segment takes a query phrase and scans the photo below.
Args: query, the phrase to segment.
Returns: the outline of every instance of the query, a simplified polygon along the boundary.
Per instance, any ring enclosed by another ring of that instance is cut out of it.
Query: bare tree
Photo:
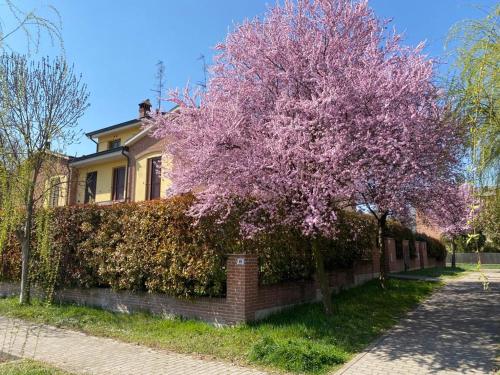
[[[41,16],[35,9],[26,11],[17,6],[12,0],[2,0],[0,4],[0,49],[9,49],[8,40],[15,34],[20,33],[24,34],[28,52],[34,51],[37,52],[43,36],[48,36],[52,44],[58,43],[63,50],[63,41],[61,33],[61,18],[59,13],[56,8],[50,5],[46,7],[50,14],[50,18]],[[7,24],[5,15],[10,16],[13,20],[12,24]],[[3,7],[6,11],[3,13]]]
[[[12,211],[23,213],[11,226],[21,244],[22,252],[22,268],[20,304],[30,303],[29,265],[34,214],[37,201],[42,200],[45,193],[44,189],[37,189],[37,184],[44,169],[52,165],[57,151],[63,151],[66,146],[77,140],[79,133],[76,128],[77,122],[88,106],[89,93],[80,76],[75,74],[72,66],[68,66],[65,60],[60,57],[53,60],[44,58],[38,62],[30,62],[26,56],[15,54],[5,54],[0,57],[0,159],[2,173],[8,177],[9,200]]]

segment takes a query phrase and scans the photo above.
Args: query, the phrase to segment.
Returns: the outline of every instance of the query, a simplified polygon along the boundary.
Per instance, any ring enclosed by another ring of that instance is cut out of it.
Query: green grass
[[[441,278],[456,277],[462,275],[467,269],[457,266],[456,268],[448,267],[437,267],[421,269],[396,273],[402,275],[407,275],[420,276]]]
[[[70,373],[63,371],[37,361],[27,360],[18,360],[14,361],[0,364],[0,374],[3,375],[70,375]]]
[[[477,271],[477,267],[478,267],[477,263],[457,263],[456,266],[464,269],[468,271]],[[500,269],[500,264],[481,264],[481,269],[485,270],[494,269]]]
[[[446,267],[437,267],[422,269],[396,273],[403,275],[410,275],[419,276],[434,277],[442,279],[447,278],[456,277],[462,275],[467,271],[478,271],[478,265],[476,264],[457,263],[455,269],[450,266]],[[482,264],[481,267],[482,270],[493,269],[500,269],[500,265],[494,264]]]
[[[126,315],[93,308],[68,305],[56,305],[47,307],[36,301],[31,306],[19,306],[16,298],[0,299],[0,315],[24,319],[79,330],[93,335],[111,337],[129,342],[186,353],[196,353],[211,357],[297,373],[323,374],[347,361],[363,349],[378,336],[397,322],[400,317],[441,284],[403,280],[389,280],[387,289],[383,291],[375,280],[361,286],[347,290],[333,297],[335,312],[333,316],[325,316],[320,304],[302,305],[274,315],[263,321],[250,324],[219,328],[201,321],[176,319],[164,319],[144,313]]]

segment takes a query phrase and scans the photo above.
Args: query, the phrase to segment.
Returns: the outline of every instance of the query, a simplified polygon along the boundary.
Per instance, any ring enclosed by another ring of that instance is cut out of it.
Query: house
[[[157,199],[164,197],[170,182],[161,177],[161,168],[168,167],[169,161],[162,157],[163,141],[152,137],[147,122],[152,105],[148,99],[139,104],[139,114],[137,118],[109,126],[87,133],[87,137],[96,144],[96,152],[91,154],[67,159],[68,174],[53,176],[46,182],[49,186],[46,206],[56,206],[94,203],[99,204],[111,204],[119,202],[133,202]]]

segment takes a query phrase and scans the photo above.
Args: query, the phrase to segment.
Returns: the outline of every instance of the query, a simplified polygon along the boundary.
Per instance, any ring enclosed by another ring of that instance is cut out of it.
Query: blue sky
[[[166,66],[166,83],[168,88],[184,87],[188,81],[194,84],[203,79],[202,63],[198,59],[202,53],[211,62],[212,48],[218,41],[223,40],[228,30],[237,22],[263,14],[267,4],[275,2],[267,0],[187,0],[177,1],[87,0],[83,1],[71,0],[23,0],[15,2],[24,10],[36,9],[41,13],[51,17],[47,5],[54,5],[61,15],[66,59],[75,65],[75,70],[82,73],[91,93],[90,100],[91,106],[80,121],[81,129],[86,132],[128,120],[137,116],[137,103],[146,98],[154,99],[155,95],[151,90],[155,85],[155,64],[162,59]],[[421,0],[417,1],[397,0],[371,0],[370,4],[381,18],[393,18],[393,26],[405,35],[405,44],[414,45],[423,40],[427,41],[426,52],[431,56],[442,60],[441,73],[446,72],[450,61],[444,50],[444,43],[450,27],[459,20],[470,18],[482,18],[485,14],[482,9],[490,9],[497,1],[491,0]],[[96,145],[82,136],[82,143],[69,146],[67,152],[71,155],[80,155],[94,152]],[[17,35],[9,39],[10,47],[19,52],[25,51],[23,35]],[[39,55],[52,55],[59,52],[47,40],[42,43]],[[4,2],[0,0],[0,13],[6,31],[13,20],[7,17]]]

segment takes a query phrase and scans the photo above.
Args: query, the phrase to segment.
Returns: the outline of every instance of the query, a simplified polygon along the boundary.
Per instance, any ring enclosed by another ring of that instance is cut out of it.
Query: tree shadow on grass
[[[474,372],[490,373],[498,366],[495,362],[497,344],[500,340],[500,275],[490,277],[490,288],[486,291],[476,278],[461,279],[447,285],[415,310],[410,313],[376,345],[372,351],[381,361],[394,362],[407,359],[417,363],[428,373],[455,370],[465,373]],[[361,351],[386,329],[395,323],[403,314],[414,306],[430,291],[428,283],[413,281],[391,280],[389,288],[382,291],[375,281],[361,287],[346,291],[335,297],[335,314],[331,318],[324,315],[320,304],[304,305],[276,315],[254,325],[257,330],[267,326],[274,327],[276,340],[292,340],[309,339],[321,344],[325,347],[350,354]]]
[[[429,268],[410,271],[396,273],[398,274],[403,275],[421,276],[441,278],[442,277],[455,277],[463,274],[467,269],[460,267],[451,268],[453,267],[435,267],[433,268]]]
[[[429,283],[389,280],[388,288],[384,290],[380,288],[378,281],[372,281],[361,286],[344,291],[333,297],[335,313],[331,316],[326,316],[323,312],[322,304],[317,303],[298,306],[274,315],[263,321],[251,324],[252,328],[262,335],[262,339],[257,344],[262,352],[262,341],[267,342],[268,355],[277,363],[276,353],[272,351],[280,351],[285,365],[280,367],[290,371],[321,373],[333,364],[339,364],[348,360],[353,354],[362,350],[378,336],[397,322],[400,318],[433,290],[434,286]],[[303,357],[319,356],[322,351],[332,353],[333,358],[324,358],[323,367],[315,363],[308,368],[303,366],[298,368],[290,367],[290,358],[294,358],[299,355]],[[293,348],[293,353],[287,352],[284,347]],[[296,353],[301,346],[305,353]]]

